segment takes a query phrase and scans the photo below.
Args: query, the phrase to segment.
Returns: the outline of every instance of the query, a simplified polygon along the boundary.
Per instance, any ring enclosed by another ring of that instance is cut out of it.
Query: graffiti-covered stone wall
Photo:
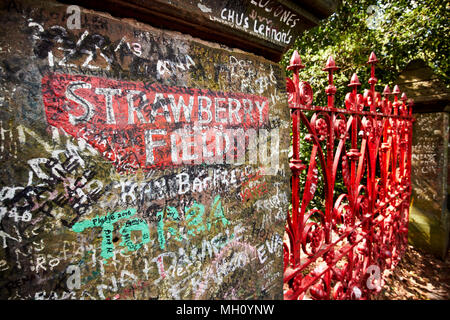
[[[259,55],[273,61],[280,61],[284,52],[290,47],[301,33],[317,25],[321,20],[330,15],[337,9],[338,0],[231,0],[227,1],[219,0],[89,0],[77,0],[77,3],[91,9],[101,11],[105,9],[114,16],[124,18],[134,18],[159,28],[178,31],[189,34],[202,39],[226,45]],[[59,0],[65,3],[72,4],[71,0]]]
[[[400,75],[397,83],[407,95],[414,100],[413,110],[415,119],[413,127],[411,181],[412,185],[412,199],[410,208],[408,240],[410,244],[424,251],[432,254],[444,260],[449,249],[450,211],[448,199],[449,190],[448,183],[450,169],[449,164],[449,111],[450,91],[427,64],[422,60],[413,60],[405,68]]]
[[[289,201],[289,113],[285,93],[285,74],[279,65],[252,54],[194,38],[185,34],[159,29],[131,20],[121,20],[107,14],[49,1],[7,0],[0,3],[0,243],[0,299],[282,299],[282,240]]]
[[[436,112],[434,113],[419,113],[415,115],[414,129],[414,136],[412,146],[412,200],[409,227],[409,242],[414,246],[432,253],[444,260],[448,250],[450,220],[447,205],[448,186],[447,182],[449,129],[449,114],[444,112]]]

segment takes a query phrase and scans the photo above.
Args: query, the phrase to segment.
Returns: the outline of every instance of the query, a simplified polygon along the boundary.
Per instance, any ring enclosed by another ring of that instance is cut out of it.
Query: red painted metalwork
[[[411,184],[412,100],[407,104],[407,98],[396,85],[391,93],[387,85],[382,95],[375,90],[375,65],[378,61],[374,53],[370,55],[368,63],[371,67],[370,88],[361,95],[356,88],[361,85],[355,73],[348,84],[351,90],[345,97],[345,108],[336,108],[334,96],[337,90],[333,83],[333,73],[338,69],[333,58],[329,58],[323,70],[328,72],[328,85],[325,90],[328,97],[327,107],[313,105],[313,94],[310,84],[299,79],[299,71],[303,67],[299,54],[295,51],[287,68],[293,72],[293,79],[287,78],[288,99],[292,114],[293,154],[290,164],[292,175],[292,212],[287,216],[286,233],[284,244],[284,299],[369,299],[378,293],[383,285],[383,272],[396,266],[407,244],[408,224]],[[300,147],[308,152],[309,163],[300,159]],[[320,197],[322,205],[319,209],[311,206],[314,197]],[[300,125],[309,133],[300,142]],[[344,193],[339,194],[335,187],[339,184],[344,186]],[[318,184],[323,185],[323,194],[317,194]],[[300,185],[302,176],[305,183]],[[393,102],[388,98],[394,95]]]

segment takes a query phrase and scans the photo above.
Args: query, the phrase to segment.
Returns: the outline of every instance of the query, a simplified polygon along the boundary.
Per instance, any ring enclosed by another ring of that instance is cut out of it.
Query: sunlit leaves
[[[357,73],[364,89],[369,87],[368,80],[370,76],[369,67],[366,63],[370,52],[374,51],[379,59],[376,69],[376,75],[379,80],[379,85],[375,88],[381,92],[383,84],[392,85],[397,79],[399,74],[409,62],[415,59],[423,59],[449,87],[450,86],[448,53],[450,48],[448,39],[450,6],[446,1],[426,0],[389,0],[385,1],[367,0],[342,0],[336,12],[318,26],[304,33],[286,54],[281,63],[286,66],[294,49],[298,50],[306,67],[300,74],[302,80],[309,81],[315,93],[314,105],[326,105],[326,96],[324,91],[327,81],[327,73],[322,71],[329,55],[333,55],[337,65],[342,68],[334,75],[335,84],[338,89],[336,96],[336,106],[342,105],[348,82],[353,72]]]

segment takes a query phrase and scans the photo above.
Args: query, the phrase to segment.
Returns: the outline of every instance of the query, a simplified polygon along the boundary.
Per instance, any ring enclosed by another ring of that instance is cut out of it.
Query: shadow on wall
[[[433,219],[425,212],[417,207],[414,206],[414,198],[412,198],[410,209],[410,216],[408,238],[408,242],[415,247],[420,248],[434,254],[441,259],[444,260],[448,250],[448,237],[446,238],[445,230],[439,220]],[[446,246],[441,246],[444,241],[447,241]]]

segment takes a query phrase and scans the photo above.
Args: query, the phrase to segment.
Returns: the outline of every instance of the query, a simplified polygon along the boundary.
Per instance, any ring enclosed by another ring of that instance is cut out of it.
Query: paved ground
[[[445,261],[439,259],[430,254],[421,252],[410,246],[404,256],[393,272],[387,277],[385,285],[377,300],[450,300],[450,250]]]

